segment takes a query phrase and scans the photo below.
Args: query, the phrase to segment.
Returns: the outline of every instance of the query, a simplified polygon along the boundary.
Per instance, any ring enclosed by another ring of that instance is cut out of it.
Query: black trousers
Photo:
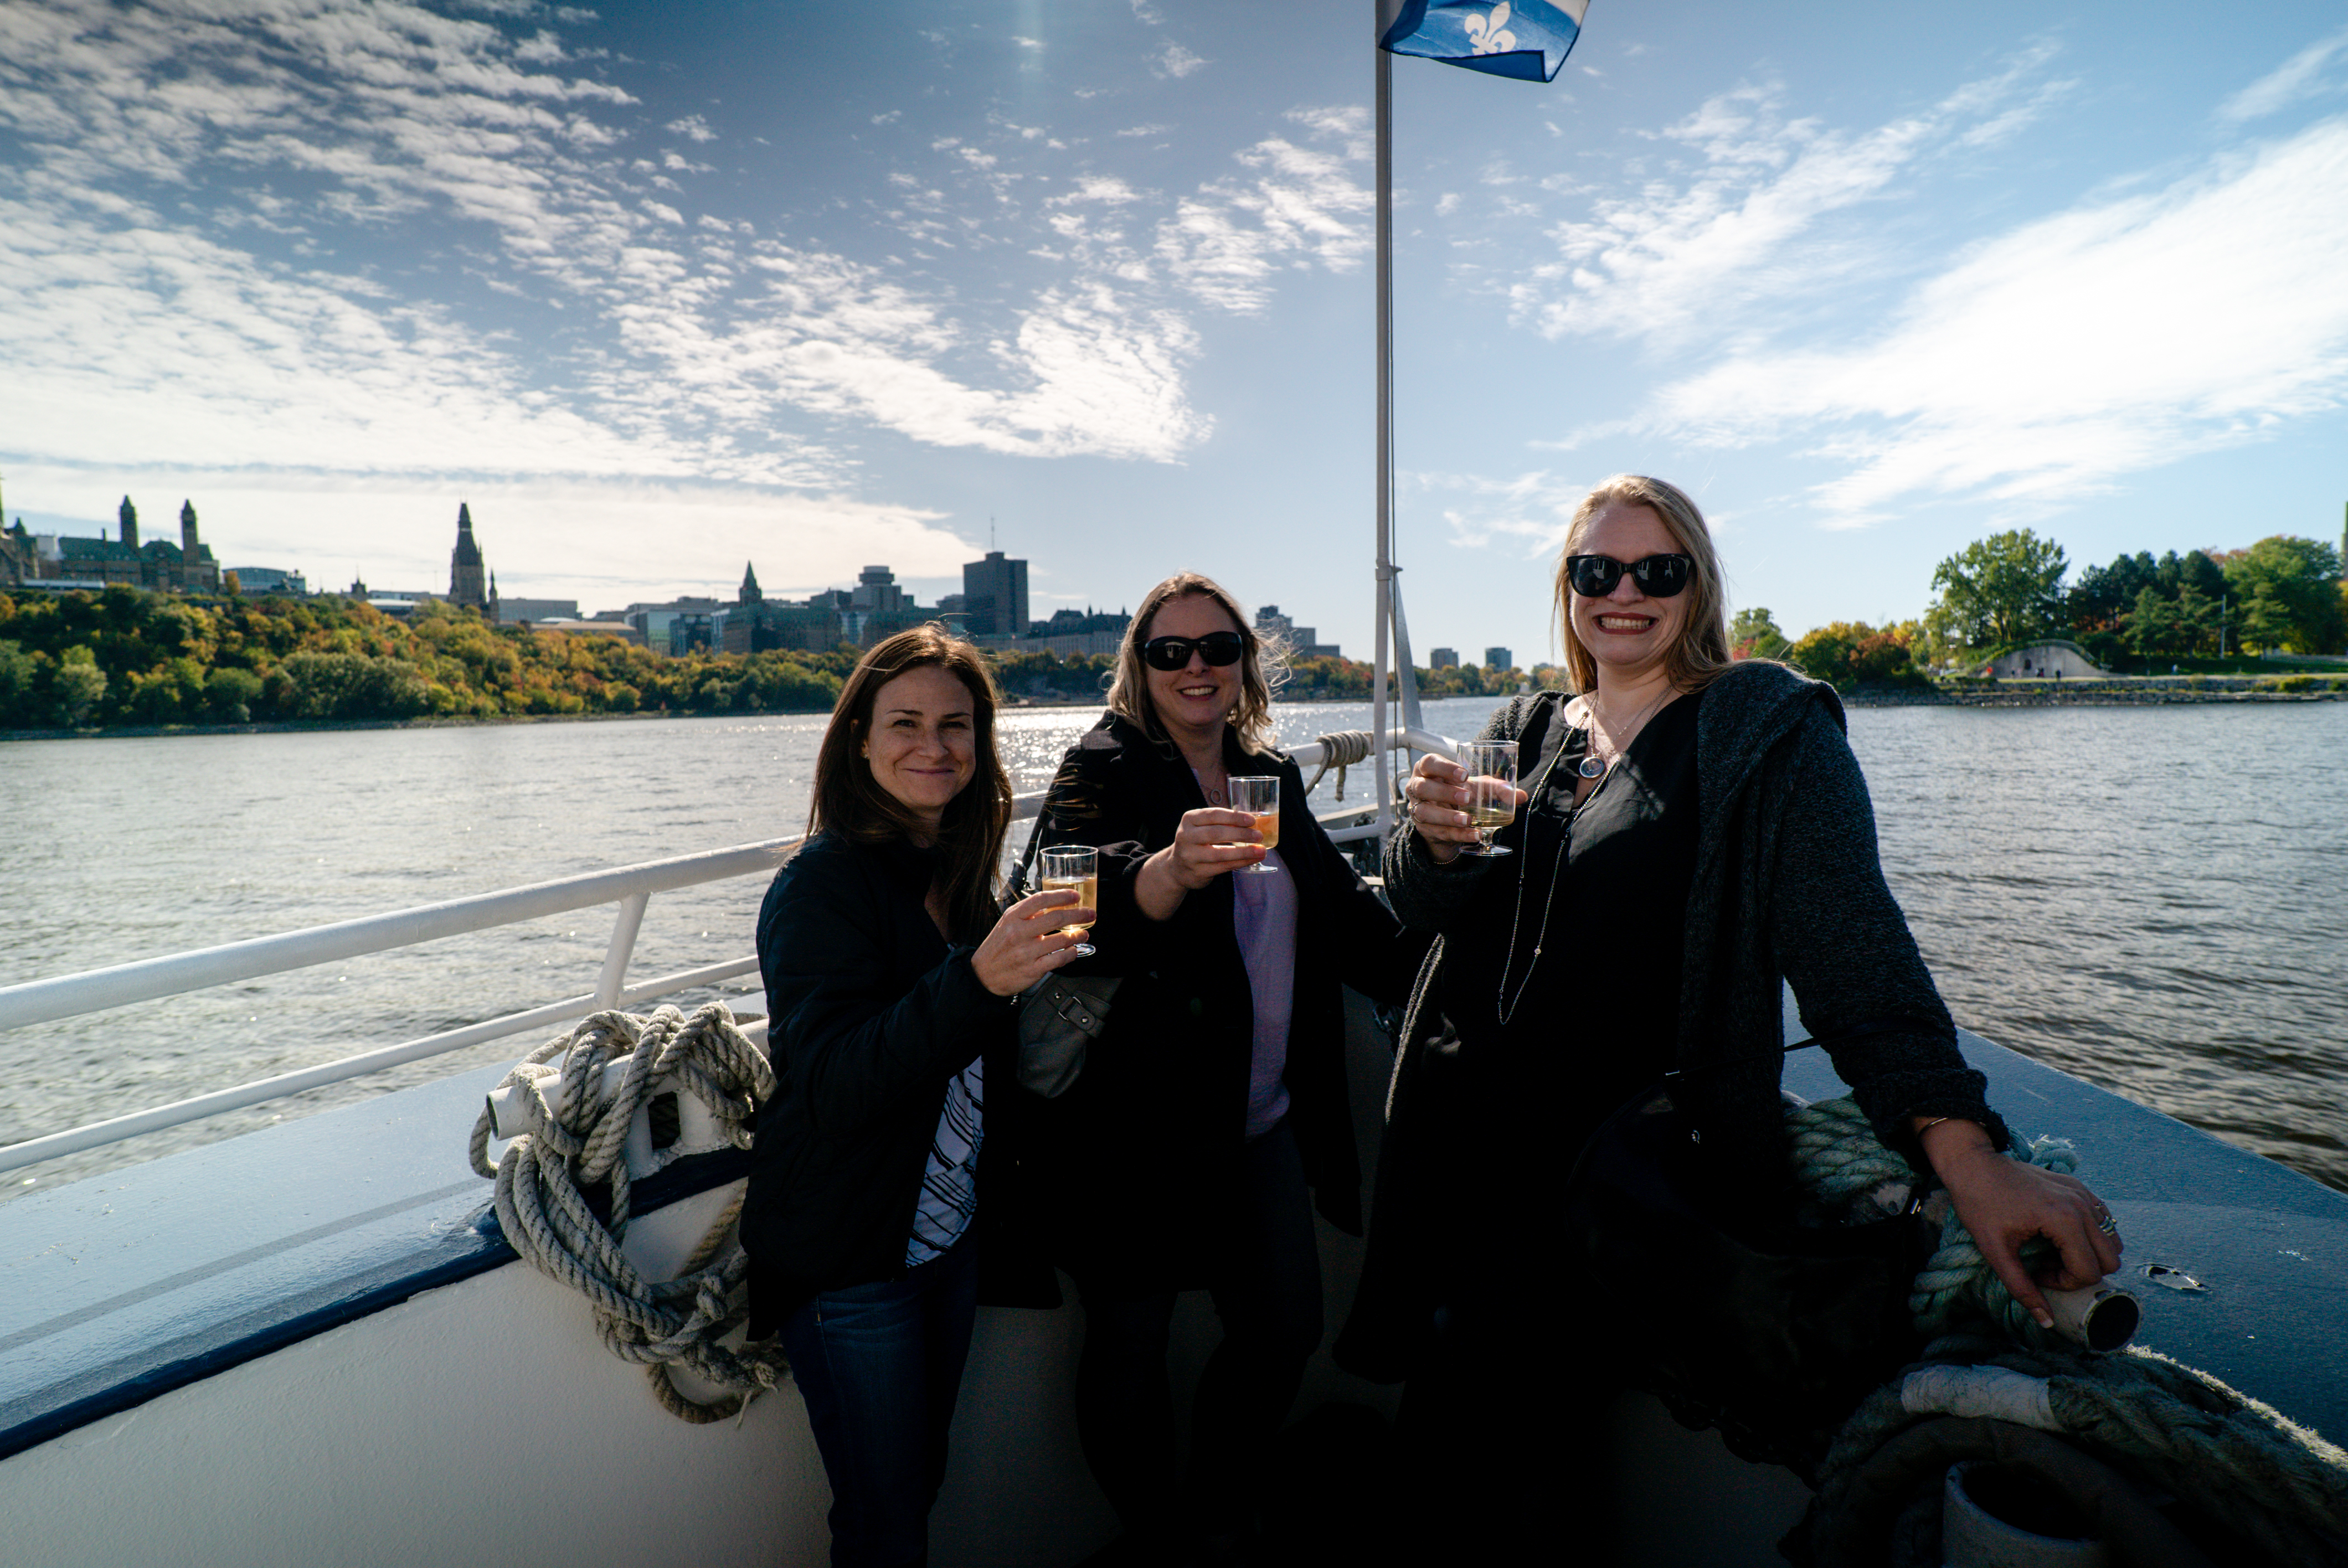
[[[1086,1322],[1075,1395],[1080,1439],[1092,1472],[1128,1532],[1156,1541],[1226,1532],[1243,1524],[1269,1440],[1284,1420],[1323,1328],[1322,1283],[1309,1194],[1293,1135],[1284,1122],[1244,1146],[1228,1180],[1218,1183],[1208,1286],[1223,1328],[1223,1337],[1202,1371],[1194,1400],[1188,1477],[1178,1476],[1172,1400],[1167,1358],[1176,1293],[1097,1287],[1076,1279]]]

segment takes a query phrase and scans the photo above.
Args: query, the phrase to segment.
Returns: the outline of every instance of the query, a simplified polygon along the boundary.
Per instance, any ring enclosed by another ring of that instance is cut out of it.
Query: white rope
[[[788,1368],[778,1345],[731,1350],[717,1342],[745,1317],[729,1304],[747,1276],[747,1262],[734,1230],[741,1200],[728,1205],[673,1280],[647,1280],[621,1250],[631,1218],[632,1176],[623,1155],[631,1122],[649,1095],[670,1089],[701,1102],[736,1147],[747,1148],[757,1106],[773,1088],[772,1070],[722,1003],[712,1002],[687,1018],[670,1005],[646,1018],[614,1010],[598,1012],[526,1058],[499,1087],[521,1086],[531,1100],[536,1132],[515,1137],[499,1162],[488,1160],[492,1117],[486,1108],[473,1129],[469,1153],[475,1172],[496,1181],[495,1207],[505,1237],[524,1262],[587,1296],[604,1343],[621,1358],[644,1365],[655,1397],[671,1413],[695,1425],[723,1419],[741,1410],[750,1398],[777,1387]],[[730,1392],[706,1404],[679,1389],[669,1369],[676,1364]],[[609,1184],[609,1225],[595,1218],[581,1189]],[[559,1112],[549,1101],[546,1086],[559,1082]],[[606,1068],[625,1061],[625,1071],[607,1075]]]

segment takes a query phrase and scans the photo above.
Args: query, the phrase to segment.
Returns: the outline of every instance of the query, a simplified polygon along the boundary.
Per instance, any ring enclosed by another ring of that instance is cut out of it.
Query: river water
[[[1853,710],[1850,736],[1873,788],[1887,873],[1956,1017],[1980,1032],[2348,1191],[2348,703],[2122,708]],[[0,983],[12,983],[799,831],[823,717],[671,720],[18,743],[0,747],[8,825],[0,844]],[[0,1040],[0,1144],[362,1051],[592,989],[611,930],[611,911],[594,910],[15,1031]],[[0,1198],[518,1054],[535,1040],[504,1040],[0,1176]],[[638,979],[747,954],[761,881],[747,878],[654,897],[630,974]],[[1039,788],[1091,712],[1047,709],[1007,713],[1002,740],[1016,788]],[[1365,706],[1288,705],[1278,712],[1284,741],[1368,723]],[[1472,735],[1492,703],[1471,699],[1429,705],[1430,728]],[[747,977],[700,996],[724,994],[757,1011],[755,977]],[[1354,770],[1347,799],[1368,796],[1367,770]]]

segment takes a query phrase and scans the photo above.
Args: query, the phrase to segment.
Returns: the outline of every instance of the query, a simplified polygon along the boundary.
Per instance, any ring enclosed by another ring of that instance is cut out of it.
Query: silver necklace
[[[1613,747],[1612,726],[1605,726],[1595,702],[1594,692],[1584,698],[1586,710],[1591,720],[1591,746],[1576,770],[1581,778],[1599,778],[1613,762],[1627,751],[1627,744],[1614,748],[1612,758],[1601,759],[1598,754],[1598,741],[1601,727],[1605,731],[1607,744]],[[1667,682],[1662,692],[1646,705],[1627,728],[1634,741],[1640,729],[1665,701],[1678,694]]]

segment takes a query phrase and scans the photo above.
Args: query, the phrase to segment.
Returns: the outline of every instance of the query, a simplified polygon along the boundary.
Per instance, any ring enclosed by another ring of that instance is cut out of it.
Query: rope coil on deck
[[[1322,760],[1311,780],[1306,783],[1304,794],[1308,796],[1333,766],[1338,772],[1334,799],[1341,804],[1344,800],[1347,768],[1369,759],[1377,739],[1371,731],[1350,730],[1326,733],[1316,737],[1315,743],[1323,748]]]
[[[2298,1568],[2348,1568],[2348,1452],[2213,1377],[2141,1348],[2090,1356],[2039,1327],[1991,1270],[1952,1209],[1945,1203],[1939,1247],[1919,1273],[1908,1306],[1916,1328],[1928,1340],[1922,1362],[1868,1398],[1846,1421],[1819,1468],[1810,1542],[1818,1568],[1852,1568],[1882,1563],[1887,1541],[1900,1533],[1893,1516],[1947,1460],[1941,1449],[1970,1440],[1963,1434],[1920,1442],[1927,1424],[1972,1414],[1952,1392],[1966,1371],[1996,1368],[2041,1380],[2049,1430],[2086,1453],[2166,1491],[2278,1562]],[[1844,1220],[1897,1211],[1919,1181],[1909,1163],[1881,1144],[1851,1099],[1787,1108],[1794,1174],[1813,1217]],[[2041,1137],[2013,1156],[2066,1173],[2077,1166],[2076,1152],[2062,1141]],[[1955,1370],[1958,1380],[1921,1377]]]
[[[728,1302],[747,1276],[747,1261],[734,1232],[740,1197],[716,1221],[673,1280],[647,1280],[622,1252],[631,1218],[632,1175],[624,1155],[631,1122],[650,1094],[669,1089],[700,1102],[737,1147],[747,1148],[757,1103],[773,1090],[773,1071],[723,1004],[712,1001],[687,1017],[665,1005],[647,1018],[615,1010],[597,1012],[527,1057],[499,1087],[523,1087],[533,1102],[537,1132],[514,1137],[500,1161],[487,1158],[493,1120],[486,1108],[473,1129],[469,1153],[474,1171],[496,1181],[495,1209],[507,1241],[530,1266],[587,1296],[606,1347],[624,1360],[644,1364],[654,1395],[673,1415],[697,1425],[727,1419],[757,1394],[777,1388],[788,1368],[778,1346],[731,1350],[717,1342],[745,1317]],[[678,1364],[729,1393],[704,1404],[679,1389],[669,1369]],[[592,1214],[582,1189],[609,1184],[609,1225]],[[624,1060],[627,1070],[613,1080],[606,1069]],[[546,1091],[559,1083],[559,1112]]]

